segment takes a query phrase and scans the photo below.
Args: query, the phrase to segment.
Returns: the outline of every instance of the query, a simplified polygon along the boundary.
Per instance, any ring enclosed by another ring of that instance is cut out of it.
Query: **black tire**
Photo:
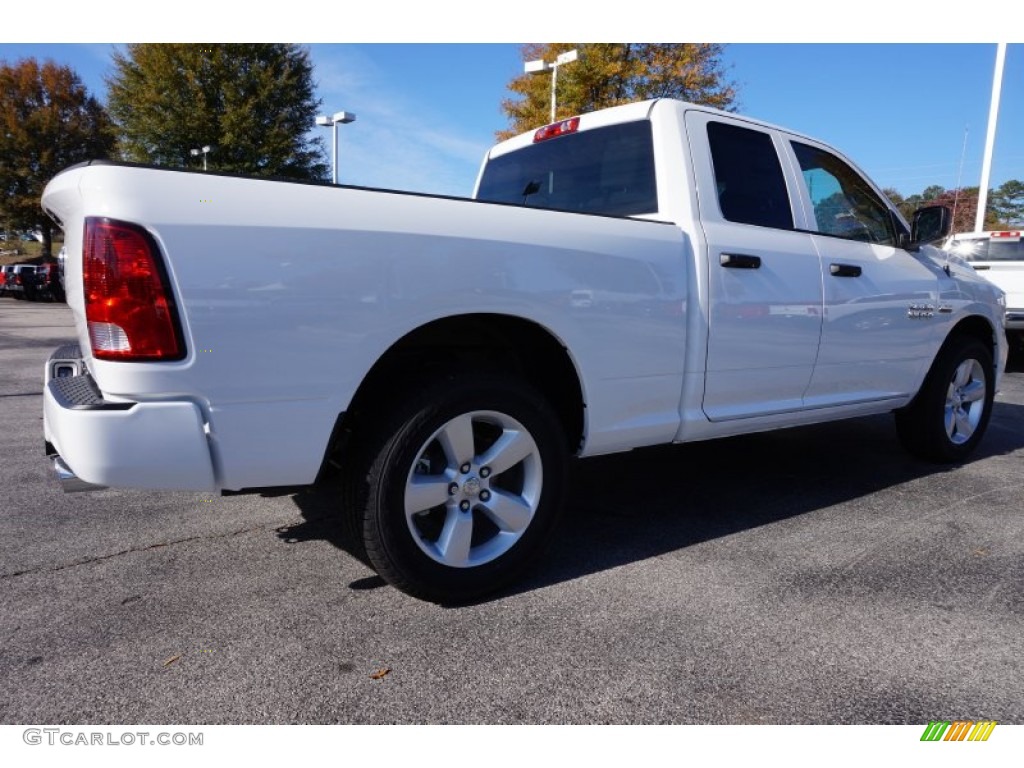
[[[921,458],[940,463],[963,462],[975,448],[985,433],[991,414],[994,395],[994,365],[990,348],[976,338],[957,335],[948,339],[934,362],[915,400],[907,407],[896,412],[896,425],[901,442],[908,451]]]
[[[397,588],[416,597],[444,604],[464,603],[509,585],[540,556],[552,537],[560,512],[568,455],[567,442],[557,417],[543,397],[523,382],[493,374],[470,373],[436,378],[387,401],[353,434],[345,497],[353,508],[343,511],[361,527],[366,556],[382,578]]]

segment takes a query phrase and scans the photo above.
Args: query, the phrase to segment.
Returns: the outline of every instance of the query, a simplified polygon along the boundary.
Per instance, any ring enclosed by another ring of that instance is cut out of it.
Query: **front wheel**
[[[983,436],[990,419],[994,395],[994,365],[991,351],[984,343],[970,337],[956,336],[949,339],[937,357],[917,396],[911,405],[896,413],[896,424],[901,441],[910,452],[925,459],[942,463],[963,461],[972,452]]]
[[[443,603],[464,602],[507,585],[532,563],[549,541],[559,512],[567,458],[566,442],[558,420],[546,401],[525,382],[475,374],[437,380],[390,404],[391,414],[374,431],[357,471],[356,509],[346,511],[360,516],[366,556],[386,581],[414,596]]]

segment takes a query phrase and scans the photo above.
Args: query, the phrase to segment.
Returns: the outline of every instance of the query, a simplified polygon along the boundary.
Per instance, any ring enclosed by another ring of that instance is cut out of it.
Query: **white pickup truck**
[[[338,506],[374,567],[393,585],[425,599],[458,603],[498,588],[519,575],[550,539],[562,502],[568,459],[894,411],[900,439],[917,455],[944,462],[964,460],[984,434],[1006,358],[1003,294],[960,259],[927,245],[948,233],[947,209],[920,210],[911,226],[853,163],[820,141],[760,122],[678,101],[654,100],[583,115],[498,144],[484,158],[473,200],[97,162],[71,167],[49,182],[41,205],[65,230],[67,298],[75,318],[79,345],[56,351],[46,368],[44,429],[48,450],[67,488],[103,486],[233,491],[313,484],[331,471],[340,474]]]
[[[1024,230],[1000,230],[959,233],[951,236],[942,247],[964,258],[972,267],[1004,292],[1006,304],[1005,327],[1008,338],[1011,342],[1016,338],[1017,347],[1024,348]]]

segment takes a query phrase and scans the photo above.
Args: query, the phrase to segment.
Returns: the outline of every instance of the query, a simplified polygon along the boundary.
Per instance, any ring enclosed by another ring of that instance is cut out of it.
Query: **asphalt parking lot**
[[[574,466],[568,520],[548,558],[523,585],[481,604],[453,609],[416,601],[389,587],[340,546],[326,490],[272,497],[118,491],[63,495],[42,452],[41,371],[51,349],[73,338],[67,306],[21,302],[4,297],[0,307],[0,723],[171,723],[926,723],[939,718],[1024,723],[1024,363],[1015,358],[999,395],[987,437],[976,457],[965,466],[937,468],[903,454],[888,417],[593,459]]]

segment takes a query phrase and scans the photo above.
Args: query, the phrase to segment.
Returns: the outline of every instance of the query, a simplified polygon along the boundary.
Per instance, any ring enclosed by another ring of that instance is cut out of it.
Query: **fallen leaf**
[[[370,675],[370,679],[380,680],[391,672],[391,668],[383,668]]]
[[[175,662],[179,660],[182,656],[182,654],[178,654],[169,658],[163,662],[163,666],[166,667]]]

